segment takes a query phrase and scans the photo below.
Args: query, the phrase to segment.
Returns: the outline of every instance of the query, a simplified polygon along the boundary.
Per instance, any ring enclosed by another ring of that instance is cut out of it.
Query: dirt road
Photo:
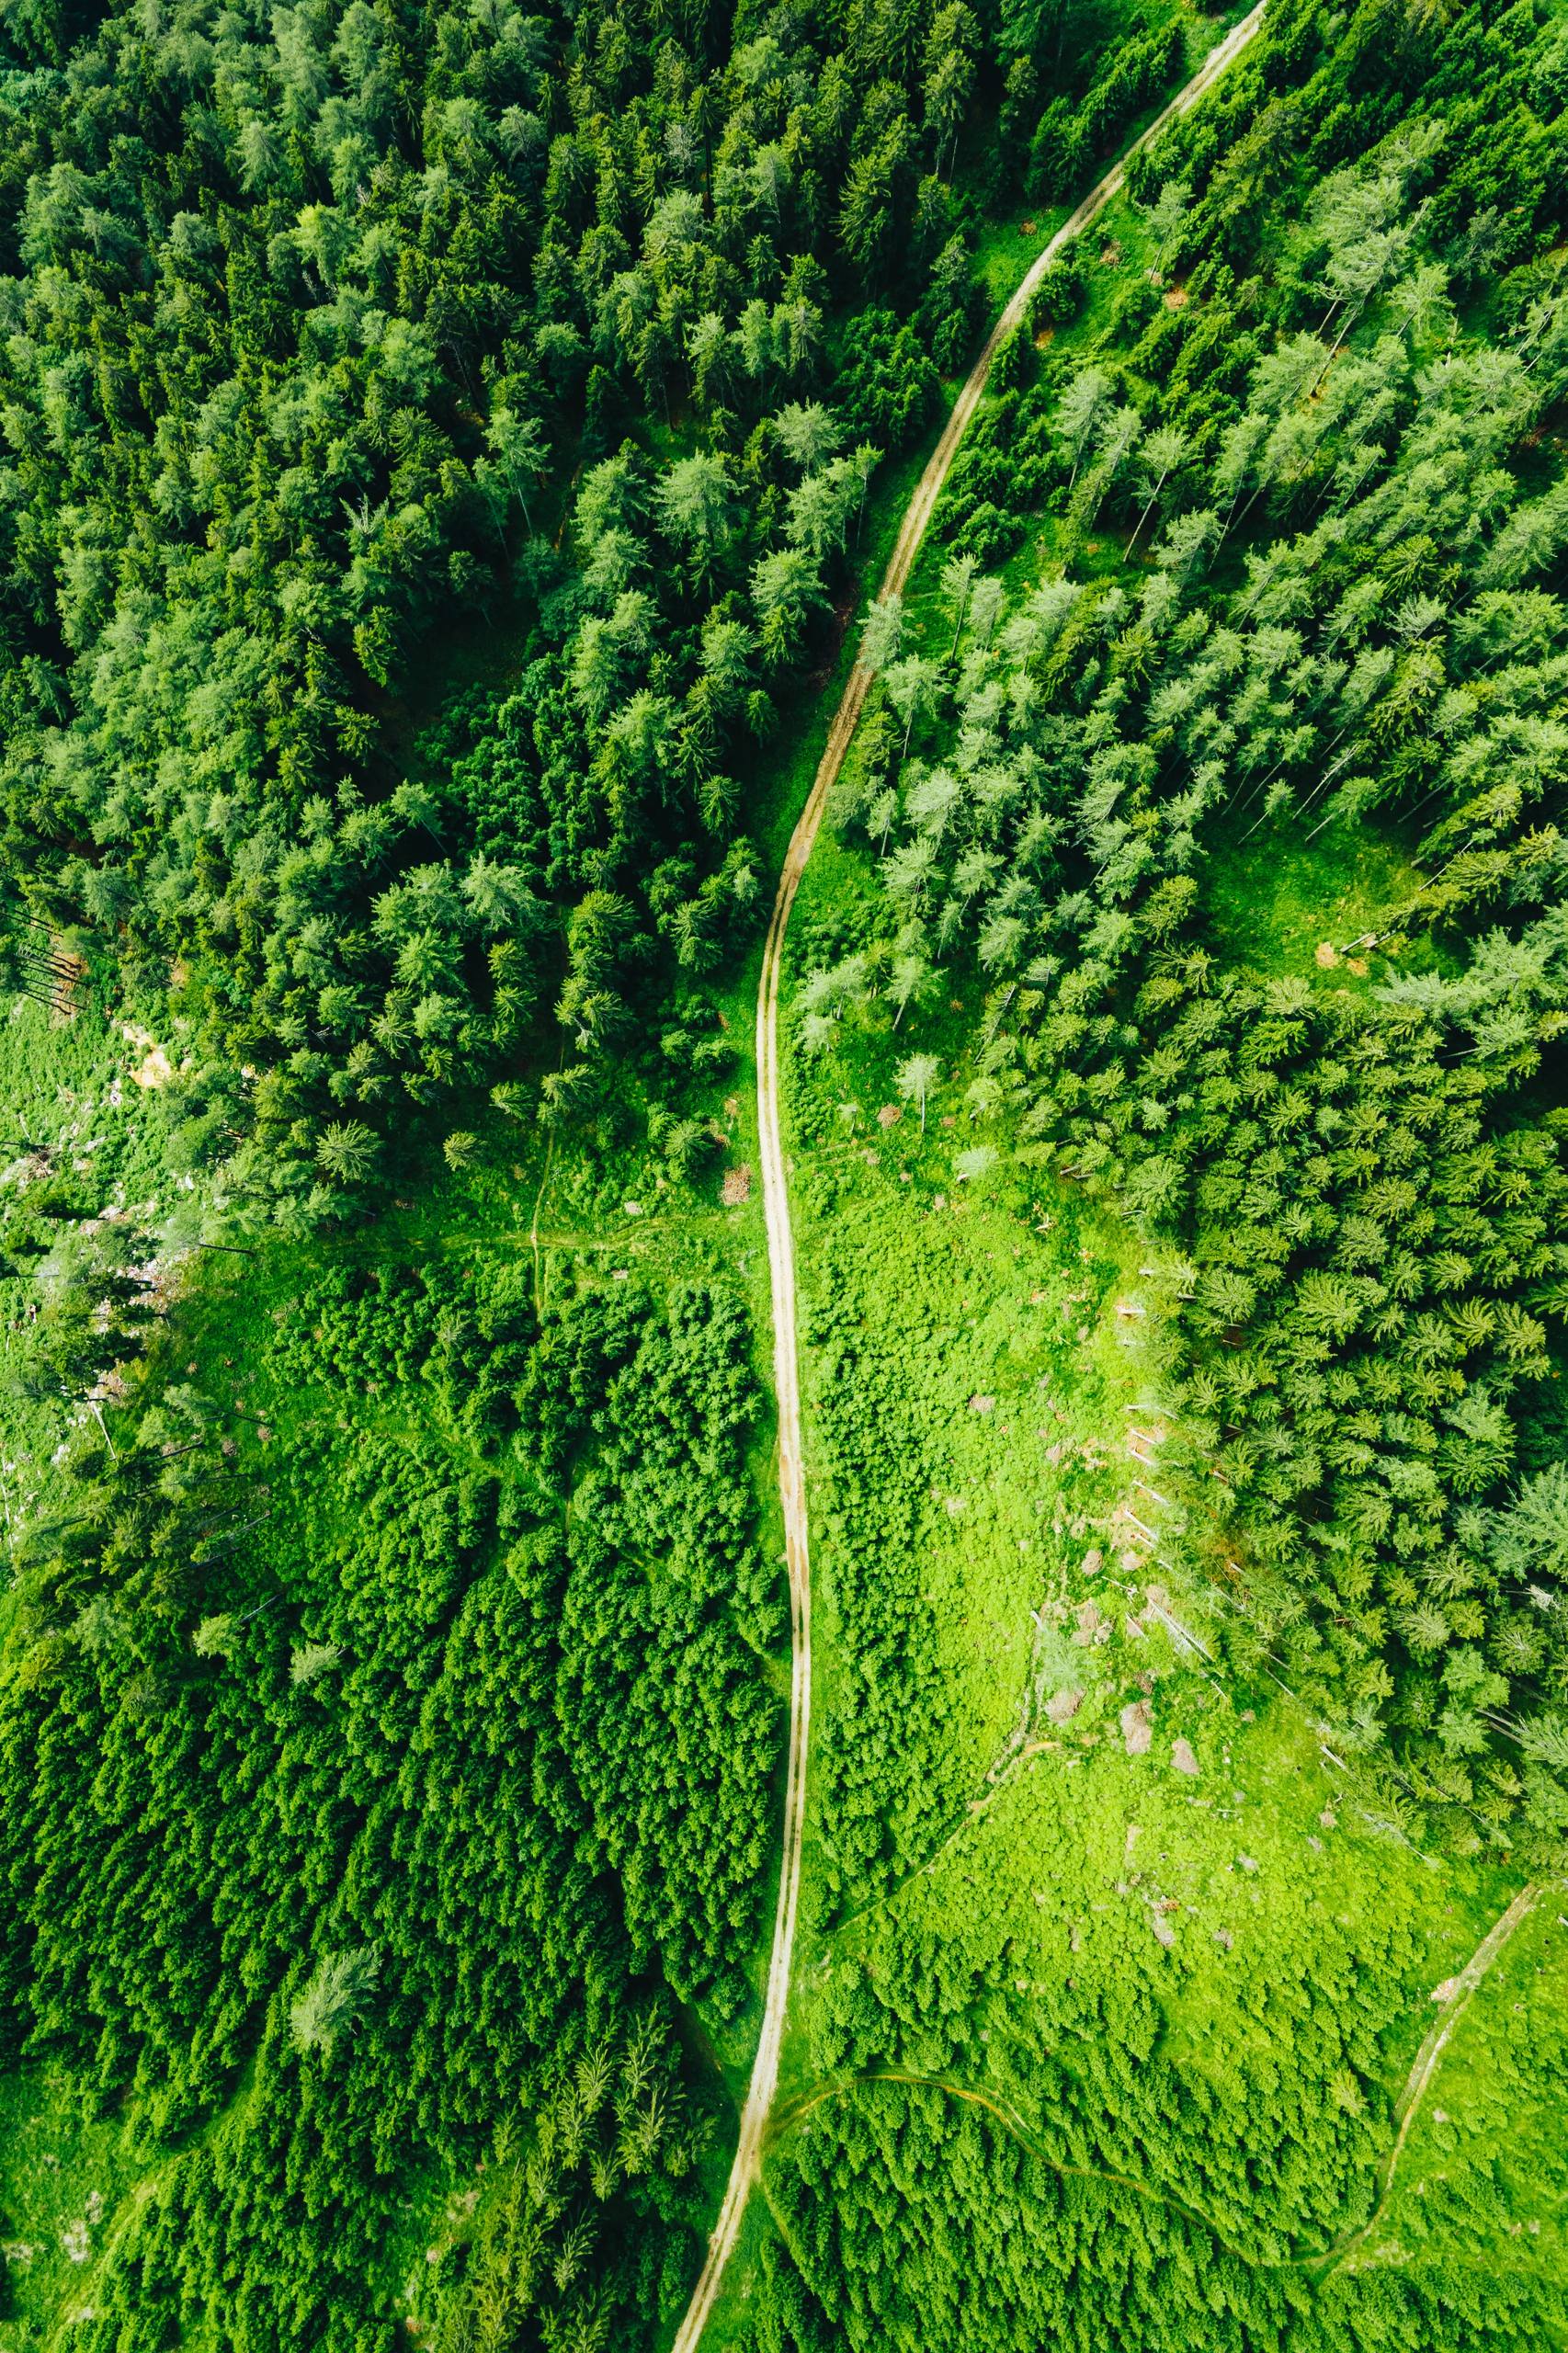
[[[759,984],[756,1037],[759,1153],[771,1279],[779,1473],[791,1615],[792,1655],[790,1740],[779,1886],[763,2022],[726,2192],[692,2299],[674,2342],[673,2353],[695,2353],[736,2240],[760,2159],[762,2140],[777,2086],[798,1911],[805,1809],[812,1668],[808,1526],[800,1415],[793,1253],[787,1177],[780,1136],[778,1083],[778,1011],[783,945],[792,904],[870,684],[870,675],[858,663],[842,694],[812,789],[789,846],[770,921]],[[1202,96],[1259,28],[1265,8],[1261,0],[1210,54],[1183,90],[1084,199],[1038,257],[1005,309],[958,396],[945,428],[911,500],[879,594],[903,593],[960,440],[983,396],[996,352],[1022,320],[1041,277],[1062,245],[1085,230],[1122,187],[1128,160]]]

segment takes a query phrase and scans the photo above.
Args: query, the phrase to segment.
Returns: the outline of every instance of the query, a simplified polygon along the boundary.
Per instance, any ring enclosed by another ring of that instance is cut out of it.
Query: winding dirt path
[[[1381,2165],[1376,2205],[1368,2221],[1319,2256],[1306,2259],[1307,2268],[1320,2269],[1324,2278],[1346,2264],[1375,2232],[1387,2207],[1400,2157],[1446,2049],[1484,1976],[1540,1898],[1540,1886],[1527,1883],[1493,1925],[1460,1973],[1449,1982],[1451,1988],[1437,2018],[1423,2040],[1393,2109],[1399,2130]]]
[[[690,2303],[675,2338],[671,2353],[696,2353],[736,2240],[757,2169],[778,2075],[798,1909],[804,1826],[812,1673],[808,1522],[801,1441],[792,1237],[778,1093],[778,1013],[783,944],[793,902],[870,685],[870,673],[857,662],[842,694],[812,788],[789,845],[769,924],[759,983],[756,1037],[759,1152],[771,1281],[779,1474],[791,1616],[792,1657],[790,1740],[779,1883],[763,2021],[726,2191]],[[1037,257],[1000,316],[955,402],[946,426],[911,499],[879,593],[883,597],[903,593],[960,440],[983,395],[995,354],[1023,320],[1041,277],[1064,244],[1089,226],[1122,187],[1128,162],[1204,95],[1260,28],[1267,0],[1260,0],[1214,49],[1183,89],[1085,197]]]
[[[886,2067],[867,2070],[857,2075],[824,2085],[793,2104],[776,2120],[769,2139],[789,2131],[826,2102],[844,2097],[860,2085],[889,2084],[930,2089],[989,2113],[1024,2150],[1048,2169],[1064,2177],[1104,2182],[1129,2191],[1148,2203],[1168,2207],[1216,2240],[1231,2256],[1256,2269],[1292,2268],[1288,2263],[1261,2262],[1235,2245],[1204,2211],[1173,2193],[1114,2170],[1060,2160],[1042,2145],[1016,2109],[994,2096],[941,2076]]]

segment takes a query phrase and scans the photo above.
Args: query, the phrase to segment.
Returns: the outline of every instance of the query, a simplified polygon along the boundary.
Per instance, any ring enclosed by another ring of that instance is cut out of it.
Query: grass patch
[[[52,2325],[89,2302],[93,2272],[111,2235],[114,2211],[138,2171],[116,2121],[83,2122],[68,2087],[50,2071],[28,2069],[0,2077],[0,2346],[8,2353],[28,2353],[45,2343]]]
[[[1299,830],[1273,822],[1244,838],[1217,843],[1204,863],[1203,905],[1215,943],[1225,961],[1269,977],[1290,975],[1341,987],[1386,968],[1387,959],[1359,943],[1384,931],[1392,912],[1420,888],[1421,878],[1390,832],[1364,822],[1335,826],[1310,844]]]

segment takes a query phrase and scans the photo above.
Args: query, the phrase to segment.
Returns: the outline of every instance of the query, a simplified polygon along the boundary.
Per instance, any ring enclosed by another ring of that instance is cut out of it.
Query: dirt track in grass
[[[801,1445],[793,1249],[787,1174],[780,1137],[778,1077],[778,1013],[783,947],[792,904],[870,685],[870,674],[858,662],[844,689],[812,785],[790,842],[775,899],[759,981],[756,1033],[757,1102],[762,1187],[770,1268],[779,1475],[790,1601],[792,1650],[790,1720],[779,1884],[763,2020],[725,2194],[693,2295],[674,2342],[673,2353],[696,2353],[736,2241],[757,2170],[778,2077],[799,1903],[805,1816],[812,1671],[808,1518]],[[1122,188],[1128,162],[1173,119],[1195,104],[1249,42],[1264,20],[1261,0],[1213,50],[1177,96],[1086,196],[1040,254],[1001,314],[956,399],[946,426],[910,501],[879,594],[903,594],[962,437],[981,403],[996,353],[1023,320],[1042,276],[1062,247],[1087,228]]]

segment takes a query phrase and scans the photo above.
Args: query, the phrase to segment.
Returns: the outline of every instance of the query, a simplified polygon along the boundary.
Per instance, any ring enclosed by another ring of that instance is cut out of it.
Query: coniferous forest
[[[1568,8],[1549,0],[614,0],[530,14],[509,0],[6,0],[0,48],[0,2353],[1568,2353]]]

